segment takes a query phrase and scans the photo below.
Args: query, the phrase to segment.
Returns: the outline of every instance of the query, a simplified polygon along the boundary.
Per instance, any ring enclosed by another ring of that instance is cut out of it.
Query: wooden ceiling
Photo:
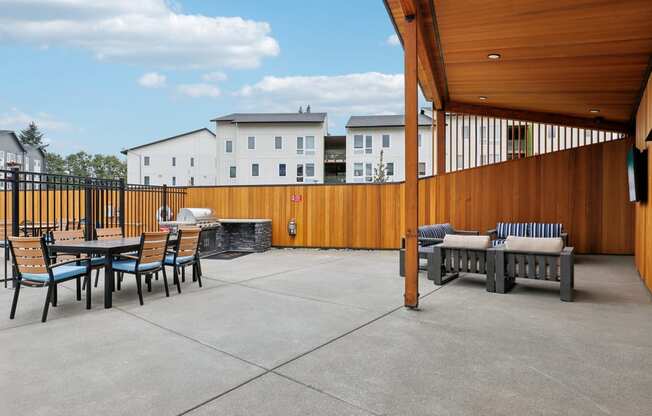
[[[440,108],[450,104],[458,108],[468,104],[554,114],[589,119],[597,117],[588,110],[599,109],[599,116],[610,121],[629,124],[639,99],[641,87],[647,72],[652,54],[652,0],[413,0],[416,7],[420,8],[422,19],[419,57],[420,81],[424,94]],[[402,0],[384,0],[402,39],[404,18]],[[499,53],[503,58],[493,61],[486,57],[490,53]],[[479,101],[480,96],[488,97],[486,101]]]

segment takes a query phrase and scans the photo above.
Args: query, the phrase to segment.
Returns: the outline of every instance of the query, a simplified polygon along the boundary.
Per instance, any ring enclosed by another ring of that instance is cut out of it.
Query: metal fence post
[[[126,198],[126,187],[125,178],[120,179],[119,198],[119,203],[120,207],[119,212],[119,224],[122,231],[123,236],[126,236],[125,231],[125,212],[126,208],[125,204]]]
[[[85,181],[84,204],[85,208],[85,235],[87,240],[93,240],[93,226],[94,222],[93,215],[93,200],[92,183],[90,178],[86,178]]]
[[[11,170],[12,173],[11,178],[12,200],[12,236],[19,236],[20,232],[20,198],[19,167],[12,167]],[[16,289],[16,271],[12,264],[12,288]],[[5,256],[5,263],[9,257]],[[5,241],[5,247],[9,246]],[[6,278],[6,272],[5,274],[5,280]]]
[[[165,183],[162,187],[162,205],[161,220],[164,221],[168,221],[168,209],[167,211],[168,203],[168,197],[167,186]]]

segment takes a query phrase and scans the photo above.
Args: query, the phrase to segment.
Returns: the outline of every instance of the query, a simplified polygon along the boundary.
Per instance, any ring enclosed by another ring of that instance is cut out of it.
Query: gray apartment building
[[[45,151],[40,147],[21,144],[17,136],[13,131],[5,130],[0,130],[0,170],[8,169],[13,165],[18,165],[22,171],[37,172],[45,172]]]

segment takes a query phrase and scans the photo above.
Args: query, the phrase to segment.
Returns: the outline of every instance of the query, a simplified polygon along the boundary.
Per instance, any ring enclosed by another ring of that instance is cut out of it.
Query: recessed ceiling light
[[[487,55],[488,59],[495,60],[501,59],[501,54],[497,53],[491,53]]]
[[[479,100],[484,101],[488,99],[486,96],[479,96]]]
[[[588,112],[593,113],[598,113],[601,111],[598,109],[593,108],[588,110],[590,111]]]

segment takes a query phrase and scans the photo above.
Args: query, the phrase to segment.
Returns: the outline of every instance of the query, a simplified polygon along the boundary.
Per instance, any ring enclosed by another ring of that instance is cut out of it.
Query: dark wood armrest
[[[496,229],[492,229],[487,231],[487,235],[488,235],[493,239],[497,238],[497,231]]]
[[[87,263],[87,268],[90,264],[90,259],[88,258],[76,258],[70,260],[59,262],[58,263],[50,264],[49,268],[54,268],[69,264],[76,263]]]
[[[562,232],[561,235],[561,237],[564,243],[564,246],[567,246],[568,244],[568,233],[566,232]]]
[[[121,254],[117,256],[117,259],[137,260],[140,259],[136,256],[134,256],[126,254]]]
[[[432,245],[439,244],[443,242],[443,239],[437,238],[424,237],[420,237],[418,238],[418,242],[420,245],[424,245],[422,244],[425,243],[428,245]]]
[[[562,256],[567,255],[565,256],[573,255],[574,253],[574,248],[572,247],[564,247],[561,253]]]

